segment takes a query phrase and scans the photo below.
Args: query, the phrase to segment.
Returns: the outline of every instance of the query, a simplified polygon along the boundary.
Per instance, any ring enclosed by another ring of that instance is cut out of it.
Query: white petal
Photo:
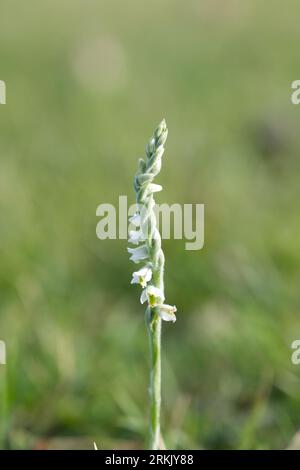
[[[151,280],[152,276],[152,271],[150,267],[148,266],[146,266],[133,273],[133,278],[131,282],[133,284],[140,284],[143,288],[146,287],[148,281],[149,282]]]
[[[163,188],[162,186],[154,183],[150,183],[147,188],[149,193],[151,193],[160,192]]]
[[[139,284],[139,277],[135,275],[137,274],[135,273],[134,272],[132,276],[131,284]]]
[[[147,294],[148,302],[151,307],[154,307],[161,304],[164,300],[163,293],[160,289],[154,286],[151,285],[147,287]]]
[[[162,155],[163,157],[164,151],[164,146],[162,145],[160,145],[156,152],[156,157],[158,160],[161,159]]]
[[[143,234],[141,230],[135,231],[136,230],[131,230],[129,233],[130,237],[128,241],[128,242],[133,244],[137,244],[142,241],[144,241],[144,239]]]
[[[175,322],[176,320],[176,315],[173,313],[169,313],[165,311],[161,310],[160,309],[159,314],[162,319],[162,320],[167,321]]]
[[[147,272],[148,268],[146,267],[142,267],[142,268],[135,272],[134,274],[137,276],[144,276]]]
[[[151,280],[152,276],[152,271],[150,267],[149,269],[148,267],[147,272],[144,277],[145,278],[145,282],[149,282]]]
[[[131,255],[130,260],[137,263],[140,261],[145,259],[148,258],[149,254],[146,245],[142,245],[136,248],[127,248],[127,250]]]
[[[129,222],[136,226],[140,226],[140,224],[141,222],[139,213],[135,213],[134,215],[129,218]]]
[[[141,231],[139,230],[135,231],[137,230],[131,230],[129,233],[130,237],[137,239],[138,238],[141,236]]]
[[[147,276],[149,271],[151,272],[151,269],[149,267],[145,266],[146,267],[143,267],[135,273],[136,275],[141,277],[145,277]]]
[[[163,296],[161,289],[160,289],[156,287],[151,285],[151,286],[148,287],[147,292],[147,293],[156,297],[162,298]]]

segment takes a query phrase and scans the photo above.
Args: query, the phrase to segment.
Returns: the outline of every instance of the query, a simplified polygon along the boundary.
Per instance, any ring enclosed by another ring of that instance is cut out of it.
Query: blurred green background
[[[185,251],[184,241],[165,241],[167,302],[178,305],[177,324],[163,324],[163,431],[168,448],[276,449],[286,447],[300,426],[300,368],[291,364],[291,342],[300,337],[299,306],[300,257],[299,180],[299,108],[291,104],[291,82],[299,77],[299,1],[219,0],[108,1],[80,0],[2,0],[0,8],[0,79],[7,81],[7,104],[0,107],[0,215],[1,219],[0,268],[0,337],[7,345],[7,366],[0,366],[1,448],[91,448],[94,438],[101,448],[144,448],[148,423],[148,341],[137,287],[129,285],[134,265],[128,261],[127,242],[96,239],[96,207],[103,202],[117,204],[119,195],[126,195],[134,202],[132,182],[137,160],[154,128],[164,116],[169,128],[169,138],[159,181],[165,190],[157,196],[157,202],[205,203],[205,248],[200,251]]]

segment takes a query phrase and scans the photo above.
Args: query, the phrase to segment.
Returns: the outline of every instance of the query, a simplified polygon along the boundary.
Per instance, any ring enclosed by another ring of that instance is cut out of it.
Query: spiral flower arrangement
[[[156,129],[146,147],[146,158],[139,160],[137,172],[134,181],[134,188],[136,193],[137,211],[129,220],[135,229],[129,231],[129,242],[137,247],[127,249],[131,255],[130,259],[136,263],[141,263],[142,267],[133,273],[131,284],[139,284],[142,288],[140,299],[141,303],[147,303],[146,312],[146,322],[148,329],[150,341],[151,361],[151,376],[150,387],[151,409],[151,449],[162,449],[162,441],[160,429],[161,385],[161,326],[162,320],[176,322],[176,307],[165,303],[164,284],[164,271],[165,259],[161,244],[161,237],[157,225],[156,215],[154,210],[155,206],[154,194],[162,190],[162,186],[152,182],[161,170],[164,147],[167,138],[168,130],[164,119]]]

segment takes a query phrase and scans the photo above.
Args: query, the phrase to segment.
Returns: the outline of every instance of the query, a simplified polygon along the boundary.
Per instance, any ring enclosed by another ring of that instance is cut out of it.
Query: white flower
[[[153,193],[162,191],[163,187],[160,185],[154,183],[150,183],[147,188],[148,193]]]
[[[151,280],[152,276],[152,271],[150,267],[147,266],[142,268],[138,271],[133,273],[133,277],[131,281],[131,284],[140,284],[144,289],[146,286],[148,281],[149,282]]]
[[[159,314],[162,319],[162,320],[167,321],[175,322],[176,321],[176,317],[175,312],[177,311],[176,306],[166,305],[168,304],[163,304],[158,306],[159,308]]]
[[[145,241],[145,238],[142,231],[140,230],[131,230],[129,233],[129,237],[128,242],[134,244],[138,245],[141,241]]]
[[[140,300],[142,304],[146,301],[148,301],[150,307],[154,307],[161,304],[162,303],[164,299],[163,292],[158,288],[154,286],[150,285],[143,290],[141,295]]]
[[[137,227],[140,226],[141,222],[140,214],[138,212],[134,214],[134,215],[129,218],[129,222],[133,224],[133,225]]]
[[[156,150],[156,158],[157,160],[161,160],[161,159],[163,155],[165,150],[163,146],[164,145],[160,145]]]
[[[147,246],[145,244],[135,248],[127,248],[127,250],[131,255],[130,260],[131,260],[136,263],[140,262],[140,261],[145,259],[148,258],[149,254]]]

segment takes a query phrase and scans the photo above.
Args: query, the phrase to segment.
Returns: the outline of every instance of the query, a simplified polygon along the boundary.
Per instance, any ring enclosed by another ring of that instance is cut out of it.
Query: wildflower
[[[177,310],[176,306],[172,306],[167,304],[163,304],[158,306],[159,310],[159,314],[162,319],[162,320],[167,321],[175,322],[176,321],[176,317],[175,313]]]
[[[137,227],[140,226],[141,222],[141,218],[139,213],[138,212],[136,213],[132,216],[129,218],[129,222],[133,224],[133,225]]]
[[[151,406],[151,430],[152,434],[151,449],[156,450],[161,449],[160,418],[161,386],[161,358],[160,354],[161,332],[161,321],[176,322],[176,307],[164,303],[164,255],[161,245],[161,238],[158,228],[154,209],[155,205],[154,194],[162,190],[162,186],[152,182],[161,170],[164,147],[168,132],[165,120],[163,120],[157,128],[146,147],[146,159],[139,159],[137,172],[134,179],[134,185],[138,210],[129,220],[136,229],[129,232],[129,242],[140,246],[127,249],[131,255],[130,259],[137,263],[144,260],[144,266],[139,270],[133,273],[131,284],[140,284],[143,288],[140,298],[142,304],[147,302],[146,317],[151,347],[151,382],[150,386]]]
[[[140,230],[132,230],[129,232],[129,236],[130,236],[128,240],[129,243],[136,244],[136,245],[140,243],[140,242],[145,240],[145,238],[142,231]]]
[[[127,248],[127,250],[131,255],[130,260],[136,263],[138,263],[143,260],[148,258],[149,254],[146,244],[140,246],[136,248]]]
[[[148,301],[150,307],[154,307],[159,305],[163,302],[164,298],[164,294],[163,294],[162,290],[152,285],[150,285],[143,290],[141,295],[140,300],[142,304],[146,301]]]

